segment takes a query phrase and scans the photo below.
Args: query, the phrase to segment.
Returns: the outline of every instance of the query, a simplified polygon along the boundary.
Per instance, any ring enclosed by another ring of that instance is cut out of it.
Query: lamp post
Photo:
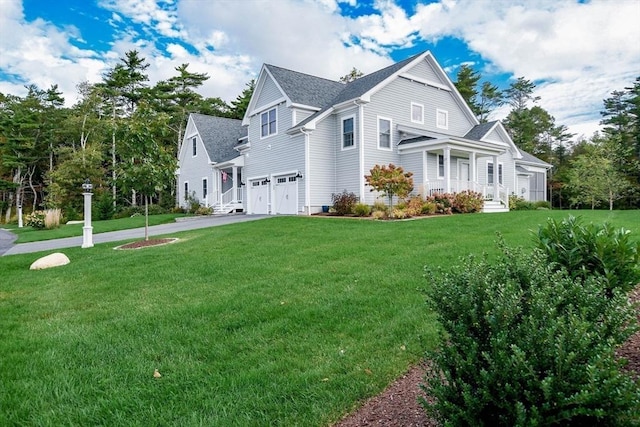
[[[92,235],[91,216],[91,204],[92,190],[93,186],[88,178],[87,178],[82,185],[84,200],[84,218],[83,235],[83,239],[82,248],[88,248],[93,247]]]

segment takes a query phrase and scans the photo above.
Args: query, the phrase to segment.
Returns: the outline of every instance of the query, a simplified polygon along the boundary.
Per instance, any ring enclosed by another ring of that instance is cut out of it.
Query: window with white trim
[[[411,102],[411,122],[416,123],[423,124],[424,122],[424,106],[421,104]]]
[[[276,108],[273,108],[261,114],[261,138],[264,138],[273,135],[277,133],[277,115]]]
[[[192,140],[192,155],[193,157],[197,156],[197,141],[196,137],[193,137]]]
[[[208,185],[207,178],[203,178],[202,181],[202,194],[203,200],[206,200],[208,193]]]
[[[493,162],[488,162],[487,165],[487,182],[490,186],[494,184],[494,167]],[[503,165],[502,163],[498,163],[498,181],[499,185],[503,185]]]
[[[440,154],[437,155],[438,169],[438,178],[444,178],[445,174],[445,169],[444,156]]]
[[[354,136],[354,117],[350,117],[342,120],[342,148],[344,149],[353,148],[355,143]]]
[[[391,133],[392,123],[390,119],[382,118],[378,117],[378,148],[382,149],[386,149],[390,150],[392,147],[392,142]]]
[[[448,111],[437,109],[436,114],[436,127],[444,129],[448,129]]]
[[[184,200],[187,200],[189,196],[189,185],[188,181],[185,181],[184,184]]]

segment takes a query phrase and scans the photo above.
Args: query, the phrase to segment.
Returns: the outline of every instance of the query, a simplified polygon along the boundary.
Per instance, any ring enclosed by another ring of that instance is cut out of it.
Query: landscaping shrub
[[[609,295],[614,288],[619,288],[626,292],[634,288],[640,281],[640,242],[631,242],[630,237],[630,231],[623,229],[616,230],[608,223],[600,225],[591,224],[583,225],[580,219],[572,216],[559,222],[552,219],[548,220],[545,226],[540,227],[535,238],[536,245],[546,256],[547,261],[555,268],[565,268],[571,277],[585,279],[594,275],[599,275],[603,277]]]
[[[25,216],[25,225],[32,227],[36,229],[45,229],[45,217],[46,215],[44,211],[40,210],[36,210],[29,214]]]
[[[434,203],[436,207],[436,213],[443,214],[452,214],[453,195],[449,193],[435,193],[427,198],[426,201]]]
[[[436,205],[434,202],[429,201],[425,202],[424,202],[421,209],[421,213],[425,215],[433,215],[436,211]]]
[[[453,194],[453,198],[451,205],[453,212],[462,213],[473,213],[481,211],[484,203],[483,194],[469,190],[466,190],[461,192],[455,193]]]
[[[96,201],[94,204],[95,207],[94,210],[95,219],[100,220],[105,220],[112,219],[114,215],[115,211],[113,203],[112,195],[108,192],[105,191],[96,197]]]
[[[48,229],[59,228],[61,220],[62,213],[61,215],[61,210],[56,208],[57,209],[48,209],[45,211],[44,222],[44,228]]]
[[[355,193],[349,192],[345,189],[342,193],[337,193],[332,194],[332,199],[333,207],[338,215],[348,215],[353,213],[356,203],[358,203],[358,198]]]
[[[386,213],[388,210],[388,209],[387,205],[383,202],[379,200],[376,200],[373,205],[372,209],[374,212],[377,211],[381,211]]]
[[[433,362],[433,368],[426,378],[429,394],[436,399],[433,403],[422,402],[428,411],[445,425],[458,426],[631,425],[640,421],[640,382],[620,370],[622,362],[615,360],[614,349],[631,335],[635,313],[625,294],[615,289],[610,298],[603,298],[602,278],[590,277],[583,281],[549,265],[544,254],[536,250],[532,254],[506,248],[501,244],[502,253],[497,260],[469,256],[451,271],[426,272],[429,286],[429,306],[438,314],[443,330],[442,344],[439,349],[427,355]]]
[[[387,218],[387,213],[386,211],[378,210],[374,210],[372,214],[373,219],[380,220],[388,219]]]
[[[195,214],[203,216],[210,215],[213,213],[213,208],[211,207],[201,206],[196,210]]]
[[[424,199],[420,196],[413,196],[407,201],[405,211],[408,216],[412,217],[421,215],[424,203]]]
[[[408,216],[405,210],[397,207],[396,207],[392,209],[393,218],[398,219],[403,219],[407,217],[409,217]]]
[[[354,208],[354,212],[357,216],[361,217],[365,217],[370,215],[371,213],[371,208],[369,205],[362,203],[357,203]]]
[[[535,209],[551,209],[551,203],[548,201],[537,201],[532,203]]]
[[[526,201],[525,199],[514,194],[509,195],[509,210],[534,210],[536,207],[534,203]]]

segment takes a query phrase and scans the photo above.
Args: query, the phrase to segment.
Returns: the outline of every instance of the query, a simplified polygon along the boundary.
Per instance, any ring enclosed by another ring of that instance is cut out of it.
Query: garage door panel
[[[275,213],[280,214],[287,214],[294,215],[298,213],[297,204],[297,181],[296,176],[293,175],[289,176],[276,177],[274,193],[275,201]]]
[[[251,214],[268,214],[268,206],[269,186],[267,180],[258,180],[250,182],[251,188],[251,194],[250,198],[251,202]]]

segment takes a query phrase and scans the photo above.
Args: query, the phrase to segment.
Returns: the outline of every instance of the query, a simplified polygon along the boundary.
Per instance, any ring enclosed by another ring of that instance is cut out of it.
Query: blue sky
[[[0,92],[24,95],[24,84],[35,84],[44,89],[57,83],[70,106],[76,99],[76,85],[82,81],[95,82],[129,50],[138,49],[150,65],[148,71],[151,84],[172,76],[176,66],[187,62],[191,71],[208,73],[211,78],[199,91],[205,96],[218,96],[228,101],[235,98],[265,62],[335,80],[355,67],[367,73],[424,50],[430,50],[453,80],[460,65],[466,62],[482,73],[483,78],[505,88],[515,78],[522,76],[537,83],[536,95],[541,97],[539,104],[575,133],[590,136],[598,127],[602,102],[611,92],[631,85],[640,72],[640,0],[308,0],[45,0],[0,0]],[[501,119],[508,110],[496,111],[493,118]]]

